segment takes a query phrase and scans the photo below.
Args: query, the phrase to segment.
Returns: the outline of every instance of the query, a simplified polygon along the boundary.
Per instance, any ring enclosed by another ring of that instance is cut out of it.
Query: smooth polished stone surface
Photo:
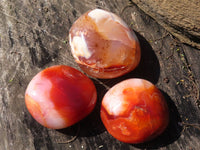
[[[169,112],[167,104],[164,97],[157,87],[148,81],[143,79],[133,78],[131,79],[125,80],[117,84],[110,89],[105,95],[102,101],[101,112],[101,118],[106,128],[111,135],[117,139],[123,142],[128,143],[142,143],[153,139],[159,135],[165,130],[168,125],[169,121]]]
[[[25,100],[26,106],[28,110],[34,119],[42,125],[49,128],[56,129],[60,129],[68,127],[76,123],[84,118],[94,109],[96,102],[97,98],[97,94],[96,89],[93,83],[89,78],[79,71],[71,67],[62,65],[54,66],[45,69],[37,74],[30,82],[26,90],[25,95]]]
[[[134,32],[130,30],[126,24],[121,18],[114,14],[110,12],[103,10],[99,9],[95,9],[87,12],[77,19],[72,26],[69,33],[69,39],[72,53],[75,60],[78,63],[82,70],[91,76],[99,78],[114,78],[122,75],[131,71],[139,64],[141,52],[140,51],[140,46],[137,38]]]

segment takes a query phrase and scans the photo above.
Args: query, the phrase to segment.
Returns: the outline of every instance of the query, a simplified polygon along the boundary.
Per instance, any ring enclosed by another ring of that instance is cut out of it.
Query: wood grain
[[[80,1],[76,0],[30,0],[26,1],[22,0],[10,0],[6,1],[0,1],[0,68],[1,72],[0,77],[0,150],[64,150],[69,149],[98,150],[113,150],[152,149],[196,149],[200,149],[200,130],[198,129],[200,122],[200,102],[199,98],[200,78],[200,51],[181,43],[162,27],[154,20],[148,16],[135,5],[126,0],[94,0],[90,1],[84,0]],[[70,28],[74,21],[83,13],[94,8],[102,8],[115,13],[124,19],[127,24],[136,32],[140,42],[142,51],[142,59],[139,66],[132,72],[119,78],[107,80],[101,80],[92,78],[96,86],[98,93],[98,103],[93,112],[86,118],[79,123],[69,128],[61,130],[54,130],[45,128],[38,124],[30,115],[25,107],[24,98],[24,93],[27,85],[34,75],[45,68],[54,65],[62,64],[71,66],[79,69],[71,55],[67,36]],[[126,144],[115,140],[105,129],[100,119],[99,114],[101,100],[106,91],[115,84],[125,79],[134,77],[146,79],[157,85],[166,97],[170,110],[170,124],[165,133],[158,138],[148,143],[136,145]],[[75,138],[70,143],[69,140]],[[197,124],[196,126],[191,124]]]
[[[172,34],[180,40],[180,41],[192,46],[197,47],[199,50],[200,48],[200,1],[192,0],[147,0],[149,1],[143,0],[131,0],[138,6],[147,14],[149,15],[153,18],[161,25]]]

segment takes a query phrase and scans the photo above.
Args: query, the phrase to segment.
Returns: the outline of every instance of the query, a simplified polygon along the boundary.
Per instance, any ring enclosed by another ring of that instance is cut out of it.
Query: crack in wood
[[[11,48],[13,47],[14,43],[14,39],[12,37],[12,32],[10,27],[9,26],[8,35],[10,40],[10,44]]]

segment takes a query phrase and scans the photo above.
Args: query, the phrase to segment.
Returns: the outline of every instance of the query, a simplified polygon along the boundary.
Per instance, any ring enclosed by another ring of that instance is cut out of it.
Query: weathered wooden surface
[[[159,0],[131,0],[138,6],[146,13],[152,17],[160,24],[166,29],[180,40],[180,41],[188,44],[198,48],[199,50],[200,48],[200,1],[196,0],[165,0],[167,1]]]
[[[200,124],[200,105],[199,101],[200,75],[200,51],[180,43],[171,35],[151,18],[146,15],[134,5],[126,7],[130,2],[127,0],[111,0],[107,1],[103,0],[93,0],[89,2],[85,0],[80,1],[76,0],[39,0],[28,1],[22,0],[4,0],[0,2],[0,91],[0,150],[35,150],[68,149],[115,150],[144,149],[148,148],[153,149],[196,149],[200,149],[200,132],[199,127],[191,124]],[[106,80],[93,79],[98,91],[98,102],[96,107],[92,114],[76,125],[66,129],[60,130],[53,130],[45,128],[38,124],[30,115],[25,107],[24,98],[24,94],[26,87],[33,76],[41,70],[49,66],[61,64],[69,65],[79,69],[75,63],[71,55],[67,37],[69,29],[74,21],[82,14],[88,10],[99,7],[111,11],[122,17],[132,29],[136,31],[140,41],[142,50],[142,59],[140,64],[136,70],[122,77],[116,79]],[[111,137],[105,129],[100,119],[99,114],[101,99],[109,87],[127,78],[136,77],[147,79],[157,85],[163,92],[168,102],[170,110],[170,126],[162,136],[148,143],[136,145],[126,144],[118,141]],[[69,143],[67,141],[71,139],[77,135],[76,139]],[[64,145],[58,142],[67,142]]]

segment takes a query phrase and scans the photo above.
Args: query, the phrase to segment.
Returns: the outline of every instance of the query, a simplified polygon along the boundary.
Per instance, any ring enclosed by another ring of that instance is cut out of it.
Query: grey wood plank
[[[0,144],[0,149],[17,150],[15,149],[26,150],[76,149],[78,150],[83,149],[87,150],[92,149],[108,150],[131,149],[156,149],[200,149],[200,131],[197,127],[187,124],[200,124],[200,118],[199,90],[200,76],[199,65],[200,51],[181,43],[169,33],[154,20],[143,12],[135,5],[130,6],[128,0],[96,0],[89,1],[67,0],[43,0],[25,1],[21,0],[15,1],[10,0],[8,1],[0,1],[0,68],[1,72],[0,77],[0,133],[1,137]],[[142,50],[142,59],[140,65],[132,72],[119,78],[107,80],[92,79],[97,87],[98,95],[98,101],[94,111],[86,118],[79,123],[66,129],[60,130],[54,130],[45,128],[38,124],[30,115],[25,107],[24,98],[24,93],[27,85],[34,75],[43,69],[52,65],[65,64],[79,69],[71,55],[67,37],[70,28],[74,21],[83,13],[94,8],[102,8],[113,12],[122,17],[125,21],[137,34],[139,38]],[[126,144],[118,141],[108,134],[100,120],[99,113],[101,100],[108,88],[125,79],[134,77],[143,78],[154,83],[162,90],[168,102],[170,110],[170,118],[171,122],[169,127],[163,135],[156,139],[148,143],[136,145]],[[66,141],[72,139],[78,133],[77,138],[68,144]],[[65,142],[64,144],[59,144],[59,142]]]

